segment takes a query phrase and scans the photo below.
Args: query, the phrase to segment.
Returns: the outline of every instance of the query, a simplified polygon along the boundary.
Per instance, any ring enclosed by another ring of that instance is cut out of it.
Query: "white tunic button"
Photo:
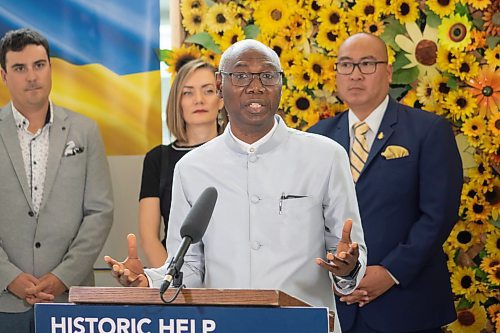
[[[251,247],[254,250],[258,250],[260,249],[262,245],[261,243],[257,241],[253,241]]]
[[[255,195],[252,195],[251,198],[251,202],[254,203],[258,203],[260,200],[261,199],[257,196]]]

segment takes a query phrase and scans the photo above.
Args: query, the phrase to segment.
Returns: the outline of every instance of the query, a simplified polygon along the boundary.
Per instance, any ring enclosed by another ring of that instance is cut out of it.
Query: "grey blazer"
[[[1,292],[22,271],[38,277],[50,272],[57,276],[68,288],[75,285],[94,285],[93,265],[105,242],[112,224],[113,212],[112,190],[109,169],[101,137],[96,123],[83,115],[55,106],[53,108],[54,116],[49,138],[49,152],[43,197],[38,217],[34,216],[32,209],[32,202],[11,105],[10,103],[0,110],[0,308],[0,312],[23,312],[29,309],[30,305],[7,291]],[[77,147],[83,148],[80,153],[72,155],[65,154],[65,148],[72,140]],[[66,292],[55,300],[59,302],[68,301]]]

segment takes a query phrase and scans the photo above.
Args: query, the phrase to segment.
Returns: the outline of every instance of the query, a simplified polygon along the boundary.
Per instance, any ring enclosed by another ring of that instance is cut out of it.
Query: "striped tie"
[[[368,147],[365,136],[369,129],[369,126],[364,122],[359,122],[354,125],[354,141],[351,148],[350,155],[350,161],[351,171],[354,182],[357,182],[361,172],[367,160],[368,156]]]

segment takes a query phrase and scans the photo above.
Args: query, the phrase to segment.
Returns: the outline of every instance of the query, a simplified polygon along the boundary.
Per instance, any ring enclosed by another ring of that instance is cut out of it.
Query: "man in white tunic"
[[[277,114],[281,94],[282,74],[279,59],[271,49],[254,40],[246,40],[234,44],[222,56],[217,77],[218,90],[223,99],[231,121],[223,134],[189,153],[178,162],[174,174],[173,198],[166,246],[171,254],[179,247],[181,240],[179,232],[183,221],[195,201],[206,188],[212,186],[218,190],[218,198],[210,223],[202,240],[190,247],[184,259],[183,282],[189,287],[228,288],[280,289],[315,306],[325,306],[335,311],[332,284],[340,294],[348,294],[354,290],[364,273],[366,262],[366,252],[355,193],[346,152],[341,146],[326,138],[288,128]],[[160,287],[171,256],[163,267],[145,270],[144,276],[139,264],[134,270],[132,259],[120,264],[107,256],[106,260],[113,268],[113,273],[123,285]],[[336,256],[326,252],[337,248]],[[337,332],[341,331],[338,320],[335,326]]]

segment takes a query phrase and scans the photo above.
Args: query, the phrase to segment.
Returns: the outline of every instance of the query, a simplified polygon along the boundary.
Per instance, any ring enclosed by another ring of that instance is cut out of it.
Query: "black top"
[[[169,145],[159,145],[150,150],[144,157],[143,167],[140,196],[139,200],[148,197],[156,197],[160,198],[160,211],[163,218],[165,229],[165,233],[162,242],[165,247],[166,234],[168,227],[168,221],[171,205],[173,174],[176,163],[187,153],[193,149],[201,145],[186,147],[178,147],[175,142]]]

